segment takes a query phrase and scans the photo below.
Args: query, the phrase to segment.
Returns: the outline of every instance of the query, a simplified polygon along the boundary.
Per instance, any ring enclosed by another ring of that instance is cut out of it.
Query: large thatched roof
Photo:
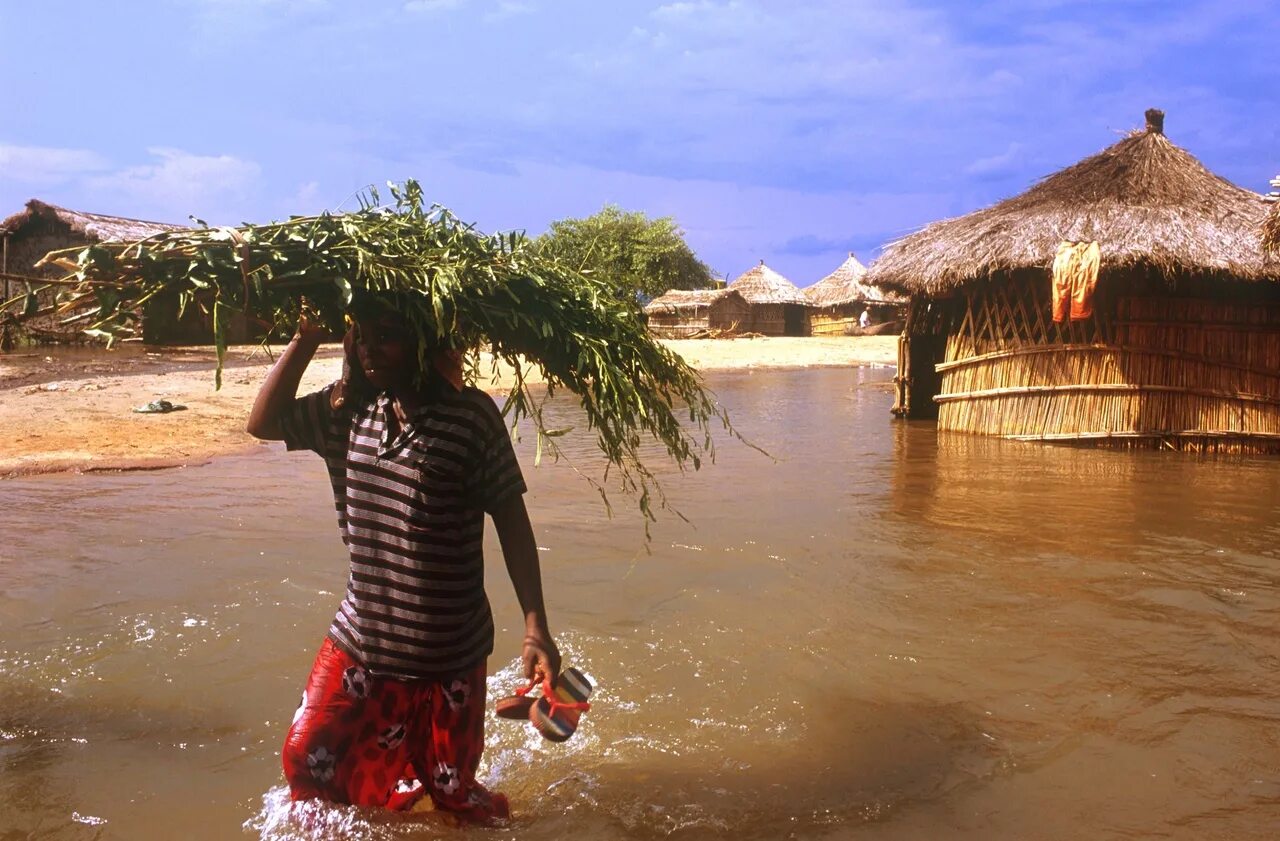
[[[25,209],[0,221],[0,234],[15,234],[26,225],[38,220],[58,221],[68,225],[72,232],[97,241],[136,241],[163,232],[181,229],[183,226],[89,213],[63,208],[32,198],[26,204]]]
[[[647,313],[677,313],[702,307],[707,307],[719,300],[729,296],[741,298],[736,290],[722,289],[706,289],[704,290],[671,290],[649,302],[644,308]]]
[[[808,305],[808,300],[800,290],[785,277],[768,267],[761,261],[758,265],[745,272],[729,284],[728,289],[738,292],[749,304],[791,304]]]
[[[823,308],[862,303],[900,303],[903,299],[895,293],[877,288],[867,284],[864,280],[867,270],[851,251],[848,257],[835,271],[802,291],[812,306]]]
[[[1280,277],[1280,262],[1265,262],[1261,246],[1261,232],[1267,209],[1261,196],[1211,173],[1192,155],[1171,143],[1163,134],[1163,113],[1154,109],[1147,111],[1148,126],[1100,152],[1046,178],[1022,194],[965,216],[936,222],[890,245],[869,271],[865,281],[912,294],[938,295],[994,271],[1033,267],[1049,269],[1061,241],[1097,241],[1100,246],[1103,272],[1142,263],[1167,273],[1183,272],[1221,274],[1249,280]]]

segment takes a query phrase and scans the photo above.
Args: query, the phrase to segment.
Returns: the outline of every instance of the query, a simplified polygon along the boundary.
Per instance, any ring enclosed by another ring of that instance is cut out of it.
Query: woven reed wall
[[[36,268],[36,263],[50,251],[89,244],[85,237],[71,233],[66,225],[51,225],[43,220],[29,225],[21,232],[10,236],[7,250],[5,271],[10,274],[36,278],[62,278],[66,271],[50,266]],[[66,326],[60,322],[77,312],[72,312],[61,315],[53,314],[39,316],[25,321],[22,329],[35,341],[83,341],[84,337],[80,332],[84,325]],[[58,288],[48,288],[36,293],[41,309],[54,304]],[[7,285],[10,296],[16,296],[27,291],[27,283],[10,279]],[[39,284],[31,282],[30,287],[38,288]]]
[[[706,306],[690,307],[652,312],[647,315],[647,322],[651,333],[661,338],[685,338],[708,329],[724,331],[730,333],[738,331],[750,319],[750,307],[735,296],[718,300]]]
[[[806,335],[808,330],[807,317],[804,306],[796,304],[752,304],[749,308],[749,314],[742,324],[742,329],[758,333],[767,336]]]
[[[679,312],[660,312],[648,314],[648,326],[651,333],[659,338],[685,338],[694,333],[706,329],[710,326],[709,309],[701,307],[689,311]]]
[[[89,238],[71,231],[64,223],[42,220],[27,224],[18,234],[10,236],[6,264],[9,273],[37,278],[59,279],[66,275],[65,270],[49,265],[38,268],[34,265],[50,251],[92,244]],[[161,295],[142,309],[143,338],[148,343],[183,344],[207,344],[213,341],[212,318],[201,313],[198,306],[188,307],[181,321],[177,319],[176,293]],[[25,320],[20,329],[27,338],[38,343],[67,343],[96,342],[82,334],[87,322],[64,323],[70,318],[94,308],[87,304],[78,309],[61,313],[52,313]],[[235,313],[227,328],[227,340],[232,343],[255,341],[263,334],[261,327],[251,327],[243,314]],[[62,287],[54,286],[38,292],[37,297],[42,308],[55,304],[57,294]],[[8,284],[11,296],[26,291],[26,283],[10,279]]]
[[[847,334],[848,328],[857,327],[859,322],[859,313],[852,314],[835,312],[828,310],[812,310],[809,316],[809,333],[813,336],[843,336]]]
[[[728,296],[714,302],[711,306],[709,316],[709,328],[731,332],[737,332],[750,319],[750,305],[736,296]]]
[[[1058,325],[1050,319],[1048,278],[1042,283],[995,284],[973,290],[954,301],[944,361],[936,367],[942,378],[937,397],[939,428],[1027,440],[1072,441],[1125,446],[1159,446],[1179,449],[1280,452],[1280,302],[1108,294],[1100,285],[1093,319]]]

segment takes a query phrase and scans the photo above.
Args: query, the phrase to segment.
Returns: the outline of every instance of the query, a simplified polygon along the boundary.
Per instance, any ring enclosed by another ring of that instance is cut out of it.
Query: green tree
[[[547,232],[537,240],[544,255],[556,258],[563,264],[586,271],[613,284],[621,297],[639,296],[642,300],[655,297],[671,289],[693,289],[712,288],[714,284],[709,267],[698,259],[684,240],[683,232],[671,216],[650,220],[643,212],[627,212],[614,205],[606,205],[600,212],[584,218],[569,218],[553,222]]]

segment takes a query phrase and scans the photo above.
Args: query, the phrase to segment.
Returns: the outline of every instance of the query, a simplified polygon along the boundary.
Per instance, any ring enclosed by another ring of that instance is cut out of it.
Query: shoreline
[[[203,464],[217,457],[251,453],[274,442],[258,442],[242,430],[250,405],[272,361],[259,347],[228,349],[221,390],[214,390],[215,353],[211,347],[155,349],[135,346],[121,350],[36,348],[0,355],[0,421],[9,434],[0,440],[0,479],[55,473],[154,470]],[[665,344],[701,373],[727,371],[825,367],[896,366],[896,336],[832,337],[662,340]],[[309,366],[298,392],[311,392],[337,379],[341,370],[341,346],[325,344]],[[188,408],[164,414],[139,414],[132,408],[162,398]],[[510,370],[500,370],[496,380],[478,385],[492,394],[503,394],[513,380]]]

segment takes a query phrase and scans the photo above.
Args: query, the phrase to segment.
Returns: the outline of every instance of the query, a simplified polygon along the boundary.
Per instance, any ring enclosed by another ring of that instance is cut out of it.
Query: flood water
[[[938,434],[931,426],[890,421],[889,370],[864,368],[719,374],[708,380],[745,434],[774,459],[722,438],[716,464],[682,477],[657,461],[672,501],[692,522],[665,515],[654,528],[648,554],[632,502],[615,495],[613,520],[572,468],[594,466],[590,440],[566,438],[572,461],[531,467],[532,440],[521,443],[553,627],[566,657],[600,683],[580,732],[564,746],[543,742],[524,726],[491,718],[483,778],[510,795],[516,815],[509,828],[461,831],[430,821],[408,824],[342,807],[286,808],[278,752],[307,672],[344,587],[345,562],[322,468],[316,457],[273,449],[196,468],[145,473],[34,477],[0,484],[0,839],[446,838],[593,839],[930,839],[1277,838],[1280,815],[1280,461],[1051,448]],[[515,686],[519,613],[491,534],[488,580],[499,631],[490,693]]]

